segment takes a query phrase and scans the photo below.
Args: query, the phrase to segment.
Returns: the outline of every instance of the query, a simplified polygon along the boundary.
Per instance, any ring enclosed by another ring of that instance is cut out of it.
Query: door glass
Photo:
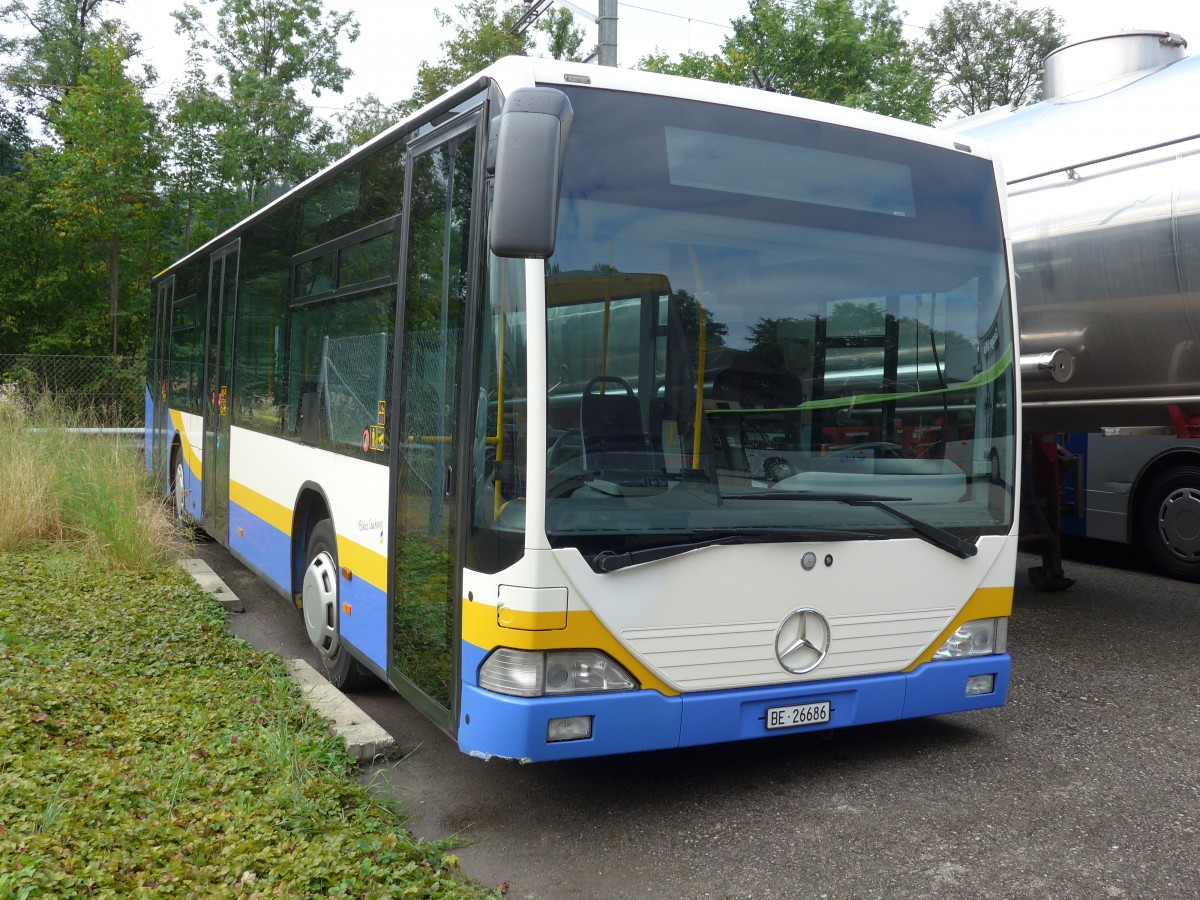
[[[414,158],[410,164],[409,215],[400,384],[395,392],[392,434],[398,443],[393,621],[393,668],[439,706],[448,710],[454,704],[456,624],[455,611],[460,600],[456,569],[457,527],[456,514],[460,364],[469,281],[469,257],[475,139],[473,132],[452,139]]]
[[[206,395],[204,404],[205,436],[202,464],[204,509],[203,520],[212,536],[224,542],[227,538],[228,526],[229,423],[231,381],[230,376],[233,348],[233,325],[236,308],[236,286],[238,266],[238,245],[236,241],[232,246],[215,254],[210,262],[206,354]]]
[[[166,471],[165,441],[168,404],[168,360],[172,353],[171,345],[175,279],[173,275],[159,285],[156,309],[155,343],[150,388],[152,392],[151,403],[153,412],[151,441],[150,445],[153,453],[152,468],[156,475],[161,477]]]

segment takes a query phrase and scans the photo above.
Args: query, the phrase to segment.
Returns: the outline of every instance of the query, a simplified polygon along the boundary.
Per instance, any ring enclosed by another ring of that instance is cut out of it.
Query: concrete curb
[[[385,755],[395,747],[395,742],[391,735],[305,661],[300,659],[286,660],[290,674],[300,687],[304,698],[317,713],[331,721],[333,731],[344,738],[350,755],[359,762],[369,763],[379,756]],[[179,564],[190,574],[201,588],[209,593],[230,612],[244,612],[244,603],[202,559],[180,559]]]
[[[244,607],[242,600],[232,592],[219,576],[202,560],[194,558],[179,559],[180,566],[192,576],[202,589],[209,593],[230,612],[244,612]]]
[[[334,731],[345,739],[348,753],[360,762],[370,762],[377,757],[387,755],[396,745],[391,735],[304,660],[300,659],[287,660],[288,668],[293,678],[300,684],[303,696],[316,711],[333,722]]]

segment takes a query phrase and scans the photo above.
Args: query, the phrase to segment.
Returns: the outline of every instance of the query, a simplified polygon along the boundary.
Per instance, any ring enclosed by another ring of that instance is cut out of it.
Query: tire
[[[190,519],[185,506],[185,472],[182,452],[176,449],[172,456],[172,475],[169,487],[173,515],[176,523],[183,525],[188,524]]]
[[[354,690],[371,686],[378,679],[353,657],[340,639],[339,573],[337,559],[336,535],[330,519],[323,519],[312,529],[306,549],[306,563],[302,585],[302,613],[309,638],[321,656],[327,680],[341,690]]]
[[[1139,535],[1141,542],[1155,564],[1167,574],[1187,581],[1200,581],[1200,468],[1191,464],[1168,469],[1157,477],[1147,489],[1139,511]]]

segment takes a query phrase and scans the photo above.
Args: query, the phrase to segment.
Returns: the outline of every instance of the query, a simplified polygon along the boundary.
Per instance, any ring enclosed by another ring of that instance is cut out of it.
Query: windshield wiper
[[[932,544],[960,558],[966,559],[975,556],[979,549],[969,540],[961,538],[941,528],[921,521],[887,504],[908,501],[911,497],[875,496],[847,493],[800,492],[772,490],[768,491],[722,494],[722,500],[825,501],[839,502],[852,506],[868,506],[882,510],[907,523],[918,535]]]
[[[712,532],[715,536],[688,542],[669,544],[620,553],[605,550],[595,557],[595,566],[601,572],[611,572],[641,563],[663,559],[693,550],[719,545],[775,542],[789,540],[811,540],[884,539],[885,535],[873,532],[828,529],[762,528],[733,527],[729,528],[695,529],[690,533],[698,535]]]

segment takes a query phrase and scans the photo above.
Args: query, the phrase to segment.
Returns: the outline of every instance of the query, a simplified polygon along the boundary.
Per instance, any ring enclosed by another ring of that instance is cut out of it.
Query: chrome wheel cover
[[[304,575],[302,590],[302,605],[304,621],[310,640],[325,659],[332,659],[338,652],[337,572],[333,559],[327,551],[321,551],[310,563]]]

